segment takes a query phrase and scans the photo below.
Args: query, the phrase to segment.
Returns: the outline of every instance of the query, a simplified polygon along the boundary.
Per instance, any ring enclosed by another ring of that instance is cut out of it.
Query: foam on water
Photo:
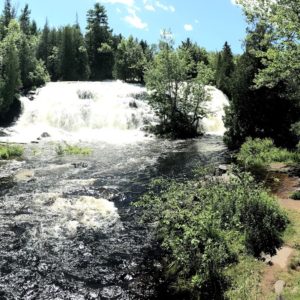
[[[153,118],[153,114],[149,106],[146,102],[135,99],[134,96],[145,92],[145,88],[138,85],[127,84],[120,81],[113,81],[111,82],[63,82],[49,83],[44,87],[40,89],[34,101],[30,101],[27,97],[22,97],[23,113],[16,125],[10,131],[11,139],[15,141],[26,142],[37,139],[43,132],[47,132],[52,140],[80,140],[87,141],[102,140],[110,142],[129,142],[144,138],[144,133],[140,130],[143,125],[145,119],[149,119]]]
[[[151,123],[156,121],[154,113],[146,101],[136,99],[137,95],[147,92],[144,86],[124,83],[120,81],[110,81],[108,82],[61,82],[49,83],[38,91],[35,99],[31,101],[25,97],[21,98],[23,112],[16,125],[6,130],[9,136],[0,138],[3,141],[22,142],[26,143],[40,139],[43,133],[49,133],[47,140],[59,141],[64,140],[74,142],[83,141],[87,142],[100,141],[121,144],[134,142],[149,139],[142,130],[145,122]],[[209,116],[202,121],[202,125],[206,133],[222,135],[225,130],[222,118],[224,114],[224,105],[228,105],[228,99],[221,91],[213,87],[208,87],[212,97],[208,104]]]
[[[208,111],[210,112],[207,118],[202,119],[202,124],[205,133],[210,134],[219,135],[223,135],[225,131],[224,123],[223,122],[223,118],[225,114],[224,107],[229,105],[228,99],[224,93],[216,88],[212,86],[208,86],[207,89],[209,91],[211,95],[211,99],[207,104]]]
[[[41,223],[39,228],[32,231],[32,237],[44,239],[49,237],[62,238],[66,237],[68,238],[76,236],[78,229],[82,228],[85,230],[98,230],[105,233],[122,228],[118,211],[114,204],[114,203],[102,198],[97,198],[89,196],[82,196],[70,198],[65,198],[58,194],[54,193],[44,193],[35,195],[34,200],[38,207],[42,207],[47,210],[47,213],[51,218]]]

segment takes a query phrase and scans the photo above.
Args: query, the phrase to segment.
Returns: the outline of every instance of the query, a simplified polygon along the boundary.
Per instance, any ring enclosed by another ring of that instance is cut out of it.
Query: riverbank
[[[273,180],[278,183],[272,188],[272,193],[277,197],[279,205],[285,210],[290,221],[290,224],[287,229],[284,236],[284,244],[282,248],[278,250],[277,254],[268,260],[268,265],[263,269],[261,284],[262,299],[268,300],[275,299],[280,296],[284,298],[281,299],[289,300],[300,299],[300,288],[299,284],[300,280],[300,201],[291,199],[291,195],[300,188],[300,178],[298,173],[292,171],[294,170],[283,163],[271,164],[271,172]]]

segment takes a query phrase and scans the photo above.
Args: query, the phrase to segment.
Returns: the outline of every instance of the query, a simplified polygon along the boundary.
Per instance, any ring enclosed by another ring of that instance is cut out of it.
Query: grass
[[[0,159],[2,159],[6,160],[15,158],[20,157],[23,155],[24,149],[22,146],[18,145],[0,145]]]
[[[72,145],[66,144],[64,145],[58,144],[55,149],[57,155],[89,155],[93,152],[92,151],[90,148],[77,146],[78,145]]]
[[[251,172],[259,178],[263,179],[271,163],[279,162],[284,163],[289,165],[296,164],[300,162],[300,152],[298,151],[293,152],[286,149],[276,147],[271,139],[266,138],[262,139],[257,138],[255,139],[249,138],[242,146],[239,152],[236,157],[239,165],[245,169]]]
[[[235,266],[227,270],[227,274],[231,281],[231,285],[229,289],[225,295],[226,299],[235,300],[246,299],[250,300],[254,300],[261,299],[260,282],[263,270],[265,266],[263,262],[253,258],[249,256],[240,257],[239,263]]]

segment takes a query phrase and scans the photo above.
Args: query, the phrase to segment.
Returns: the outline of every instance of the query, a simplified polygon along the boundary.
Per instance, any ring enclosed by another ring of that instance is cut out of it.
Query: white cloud
[[[120,8],[116,8],[116,12],[119,14],[122,12]]]
[[[172,5],[167,5],[163,4],[159,1],[156,1],[155,3],[156,7],[160,8],[161,9],[166,11],[175,12],[175,7]]]
[[[145,9],[149,11],[155,11],[155,7],[153,5],[149,4],[145,4]]]
[[[127,15],[124,19],[125,21],[134,27],[138,29],[146,29],[148,26],[148,24],[142,21],[136,14],[136,10],[131,8],[128,8],[128,11],[129,15]]]
[[[169,9],[171,12],[175,12],[175,7],[171,5],[170,4]]]
[[[128,6],[132,6],[134,5],[134,1],[136,0],[101,0],[101,2],[113,4],[122,4]]]
[[[193,26],[190,24],[185,24],[184,27],[185,30],[188,31],[192,31],[193,30]]]

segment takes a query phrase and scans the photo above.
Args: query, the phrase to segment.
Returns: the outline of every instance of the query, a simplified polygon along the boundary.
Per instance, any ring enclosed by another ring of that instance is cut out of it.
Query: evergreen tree
[[[121,79],[125,81],[143,81],[143,75],[146,61],[142,46],[141,47],[140,43],[131,36],[127,39],[123,39],[119,45],[117,50],[116,55],[114,70],[114,74],[116,78]]]
[[[31,10],[30,12],[29,7],[27,3],[24,8],[21,12],[20,18],[19,16],[20,27],[22,31],[25,35],[30,35],[32,34],[32,30],[30,22],[30,16]]]
[[[72,30],[71,26],[67,26],[63,28],[62,33],[61,55],[61,79],[69,81],[70,80],[75,80],[75,53],[73,37]]]
[[[4,124],[7,122],[11,121],[14,114],[11,110],[16,106],[17,98],[17,93],[20,86],[21,86],[20,75],[19,61],[17,45],[20,37],[18,33],[19,33],[19,25],[16,21],[12,20],[8,26],[6,36],[0,45],[1,64],[0,85],[0,124]]]
[[[50,54],[51,50],[49,44],[49,38],[50,30],[48,24],[48,20],[46,20],[40,39],[37,51],[37,58],[43,60],[47,68],[48,68],[48,58]]]
[[[192,79],[197,77],[197,67],[198,63],[202,62],[206,65],[208,65],[208,57],[207,52],[204,48],[200,48],[197,44],[192,42],[188,37],[185,41],[183,41],[180,47],[189,53],[190,61],[190,62],[193,66],[191,67],[191,71],[189,75]]]
[[[90,65],[91,75],[91,79],[96,80],[100,80],[110,78],[112,78],[113,58],[113,52],[111,47],[112,43],[112,34],[109,28],[108,24],[108,20],[105,8],[97,2],[93,9],[89,10],[87,14],[87,27],[86,42]]]
[[[264,51],[269,46],[265,39],[265,35],[269,32],[270,28],[261,23],[256,26],[255,30],[249,33],[246,44],[246,51],[239,59],[235,71],[232,76],[233,83],[231,91],[230,106],[226,109],[225,124],[227,130],[224,137],[225,141],[230,148],[237,148],[245,141],[247,137],[257,137],[261,138],[268,137],[273,139],[277,145],[291,147],[296,143],[295,137],[290,129],[292,123],[296,121],[300,113],[299,109],[296,102],[290,98],[290,89],[288,85],[282,81],[277,83],[274,87],[266,87],[254,88],[254,81],[259,71],[264,68],[260,58],[255,56],[255,51]]]
[[[11,0],[5,0],[4,5],[4,6],[1,18],[1,34],[2,38],[4,38],[7,32],[7,30],[11,20],[15,18],[16,14],[15,9],[12,7]]]
[[[231,77],[234,70],[235,65],[234,64],[233,55],[230,47],[226,41],[223,47],[223,50],[218,54],[215,78],[217,88],[218,88],[223,91],[226,95],[230,95],[231,85]]]

